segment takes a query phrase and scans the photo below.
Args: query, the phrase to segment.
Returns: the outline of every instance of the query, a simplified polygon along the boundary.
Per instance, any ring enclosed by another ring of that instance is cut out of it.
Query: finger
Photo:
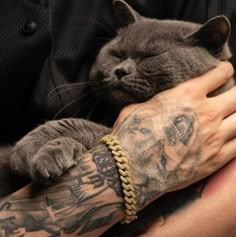
[[[220,133],[222,137],[225,142],[230,140],[236,137],[236,113],[234,113],[232,114],[223,120],[220,128]],[[236,154],[235,155],[236,157]]]
[[[219,153],[217,161],[218,161],[216,165],[216,170],[222,167],[227,163],[233,159],[235,158],[236,150],[236,138],[234,138],[230,140],[224,145]]]
[[[191,80],[195,85],[196,90],[204,91],[204,92],[206,95],[212,92],[216,89],[218,88],[229,81],[232,77],[234,72],[234,70],[232,66],[229,62],[220,62],[215,68],[204,74]]]
[[[229,90],[221,94],[214,97],[209,98],[212,102],[212,106],[216,108],[220,112],[220,116],[223,118],[235,112],[236,112],[236,85]]]

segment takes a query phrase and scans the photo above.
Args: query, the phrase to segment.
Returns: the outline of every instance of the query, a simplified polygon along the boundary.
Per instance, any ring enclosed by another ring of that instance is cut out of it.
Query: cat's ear
[[[113,6],[115,17],[119,28],[124,27],[125,27],[129,25],[134,23],[142,18],[129,4],[122,0],[114,0],[113,2]]]
[[[207,22],[198,30],[186,38],[193,40],[192,41],[197,45],[199,45],[204,47],[208,50],[215,55],[219,55],[224,50],[229,50],[227,44],[230,35],[231,29],[230,23],[226,16],[218,16],[213,18]]]

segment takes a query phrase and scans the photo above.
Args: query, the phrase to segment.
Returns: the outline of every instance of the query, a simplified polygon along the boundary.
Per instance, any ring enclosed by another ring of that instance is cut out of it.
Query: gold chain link
[[[130,170],[126,153],[123,148],[119,143],[116,137],[110,134],[105,136],[100,140],[107,145],[111,151],[115,160],[120,176],[121,183],[123,190],[125,205],[125,219],[120,222],[128,224],[135,219],[137,219],[136,212],[137,214],[136,199],[135,189],[134,186],[133,181],[130,175]]]

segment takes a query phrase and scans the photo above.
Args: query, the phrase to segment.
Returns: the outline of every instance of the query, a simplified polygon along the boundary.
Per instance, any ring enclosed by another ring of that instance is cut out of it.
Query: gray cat
[[[202,26],[192,23],[169,20],[160,20],[145,18],[141,16],[122,0],[114,2],[114,11],[120,27],[117,36],[102,48],[90,73],[90,80],[100,82],[100,86],[104,87],[102,95],[97,95],[99,99],[105,103],[108,101],[111,105],[107,110],[106,116],[101,117],[99,122],[108,125],[114,122],[114,117],[125,105],[145,101],[162,91],[175,86],[184,81],[203,73],[218,64],[220,60],[228,60],[231,56],[227,43],[230,32],[230,23],[224,16],[215,17]],[[59,176],[76,163],[76,157],[81,153],[89,149],[104,135],[111,132],[110,128],[86,120],[71,118],[56,121],[52,121],[40,126],[28,134],[16,144],[10,160],[11,168],[20,174],[29,175],[37,182],[45,181]],[[222,92],[232,85],[234,81],[231,81],[226,85],[214,93]],[[104,120],[103,117],[110,118],[110,120]]]
[[[103,92],[96,95],[101,104],[105,103],[111,105],[107,109],[106,116],[102,115],[93,119],[108,127],[86,120],[74,118],[48,122],[40,126],[25,136],[15,145],[10,161],[11,168],[19,174],[29,176],[36,182],[45,182],[60,176],[68,169],[76,163],[76,157],[94,145],[102,136],[111,132],[110,126],[114,121],[120,110],[126,105],[145,101],[162,91],[171,88],[184,81],[203,73],[216,66],[220,60],[228,60],[231,56],[227,43],[230,33],[230,24],[226,17],[222,16],[215,17],[203,25],[186,22],[170,20],[161,20],[146,18],[140,15],[122,0],[115,0],[114,5],[114,11],[119,27],[116,37],[104,46],[98,55],[95,63],[92,68],[89,81],[99,81],[101,88],[104,87]],[[218,89],[214,94],[219,93],[233,86],[233,79],[228,84]],[[99,114],[99,106],[96,114]]]

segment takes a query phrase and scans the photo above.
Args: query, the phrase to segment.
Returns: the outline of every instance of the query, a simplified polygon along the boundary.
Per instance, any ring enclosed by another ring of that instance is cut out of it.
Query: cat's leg
[[[33,158],[38,151],[46,144],[50,141],[60,138],[64,137],[71,138],[80,143],[87,149],[91,148],[102,136],[111,132],[111,129],[106,127],[86,120],[80,119],[64,119],[62,120],[50,121],[40,126],[29,133],[18,142],[16,144],[13,150],[13,153],[10,159],[10,166],[13,171],[18,174],[23,175],[29,176],[31,164]]]
[[[32,179],[36,182],[42,184],[48,181],[51,181],[59,177],[66,171],[70,168],[77,163],[78,157],[84,153],[87,149],[80,143],[71,138],[65,137],[61,137],[48,142],[42,147],[38,151],[30,161],[30,170],[29,174]]]

